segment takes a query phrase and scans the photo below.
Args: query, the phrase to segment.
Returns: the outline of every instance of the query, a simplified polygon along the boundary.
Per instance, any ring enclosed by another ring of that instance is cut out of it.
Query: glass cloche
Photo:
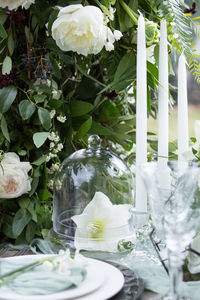
[[[53,216],[53,230],[56,238],[65,243],[66,246],[70,248],[92,252],[112,252],[116,253],[132,250],[135,240],[135,236],[133,227],[131,223],[131,213],[130,209],[133,203],[133,180],[132,173],[123,160],[111,152],[101,149],[100,138],[96,135],[91,135],[88,140],[88,149],[84,149],[77,151],[64,160],[55,178],[54,183]]]

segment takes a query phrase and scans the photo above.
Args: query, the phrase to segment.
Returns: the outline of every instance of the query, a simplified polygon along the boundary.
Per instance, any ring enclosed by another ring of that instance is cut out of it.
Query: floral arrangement
[[[197,53],[195,47],[191,48],[191,40],[192,28],[198,34],[195,15],[195,7],[191,8],[171,0],[164,1],[160,0],[135,1],[131,0],[88,1],[52,0],[0,0],[0,124],[1,128],[0,137],[1,160],[0,179],[0,238],[3,242],[9,239],[17,244],[24,242],[29,243],[35,237],[45,237],[51,227],[53,178],[63,159],[75,150],[86,146],[88,134],[99,134],[107,147],[119,146],[122,151],[132,151],[135,141],[135,104],[136,78],[137,20],[140,12],[145,15],[148,59],[148,113],[155,116],[157,108],[156,99],[158,76],[159,25],[162,18],[166,18],[168,23],[169,49],[169,60],[174,51],[186,53],[190,69],[198,82],[200,78],[200,69],[196,57]],[[170,71],[173,75],[173,70],[170,63]]]

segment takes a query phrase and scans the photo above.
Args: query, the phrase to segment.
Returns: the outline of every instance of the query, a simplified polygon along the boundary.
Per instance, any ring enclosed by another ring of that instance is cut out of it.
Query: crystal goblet
[[[199,217],[199,206],[195,197],[195,192],[197,188],[197,183],[200,172],[197,166],[188,164],[187,162],[172,162],[168,164],[164,161],[147,163],[141,167],[141,174],[148,192],[151,210],[152,221],[156,229],[158,236],[165,241],[168,252],[168,263],[170,283],[170,289],[168,295],[160,299],[175,300],[183,299],[180,294],[180,284],[182,280],[182,267],[183,261],[186,255],[184,251],[185,249],[190,243],[197,230]]]

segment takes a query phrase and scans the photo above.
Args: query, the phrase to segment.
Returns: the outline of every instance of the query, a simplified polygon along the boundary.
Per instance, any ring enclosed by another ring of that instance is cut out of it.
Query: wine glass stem
[[[174,300],[180,300],[182,299],[180,293],[180,287],[182,280],[182,261],[177,253],[175,254],[171,252],[168,250],[169,265],[169,269],[170,287],[170,298]]]

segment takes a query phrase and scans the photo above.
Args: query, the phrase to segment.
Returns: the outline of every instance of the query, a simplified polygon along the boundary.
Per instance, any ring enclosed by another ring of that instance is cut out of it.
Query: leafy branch
[[[194,76],[197,82],[200,83],[200,64],[198,58],[200,55],[195,48],[195,43],[192,42],[192,33],[194,32],[199,39],[200,35],[199,30],[194,21],[197,18],[192,19],[189,14],[185,14],[182,7],[176,0],[164,0],[166,1],[158,0],[154,0],[151,5],[154,10],[157,10],[158,15],[162,18],[163,16],[170,24],[169,28],[170,32],[169,37],[173,47],[180,53],[184,52],[186,57],[188,61],[188,64],[190,71]]]

